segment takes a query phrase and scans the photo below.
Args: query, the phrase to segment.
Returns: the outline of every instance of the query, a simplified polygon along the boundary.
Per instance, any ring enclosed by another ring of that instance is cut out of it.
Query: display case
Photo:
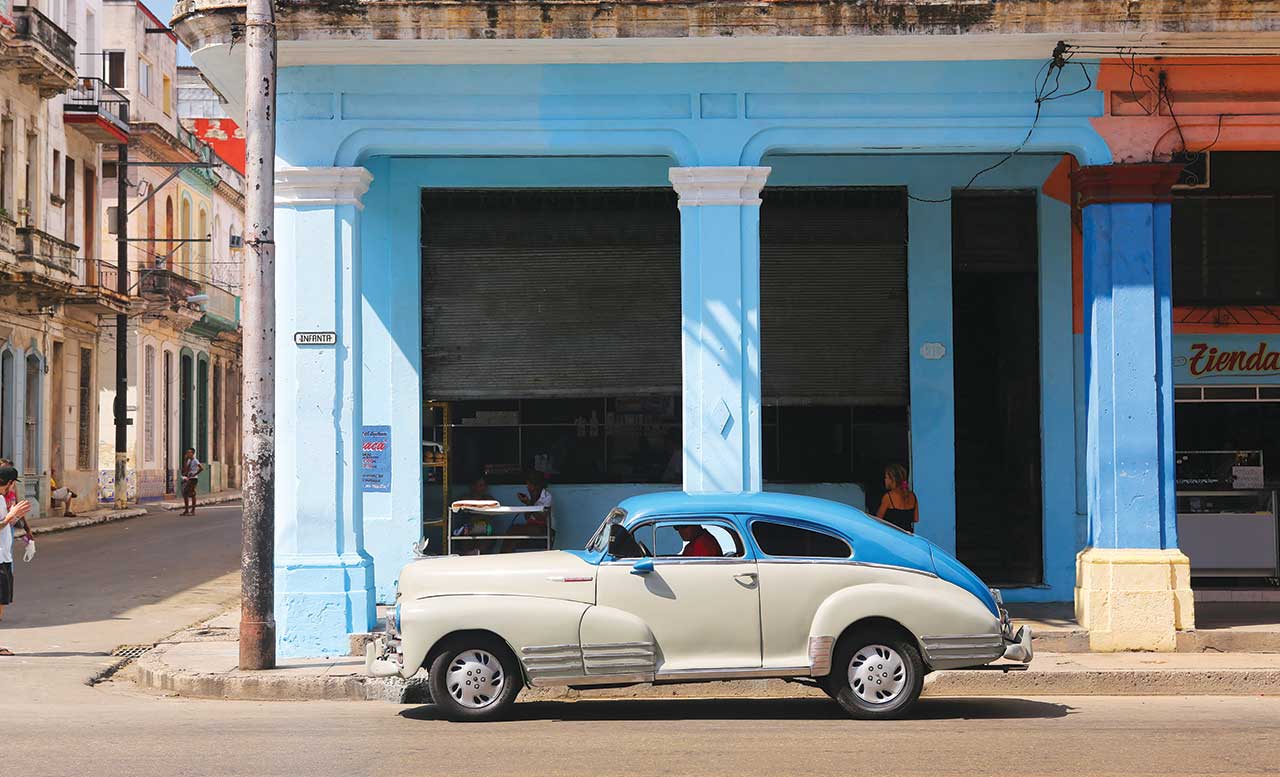
[[[1280,533],[1277,528],[1277,495],[1275,490],[1264,487],[1262,453],[1257,451],[1192,451],[1177,453],[1177,502],[1178,546],[1190,558],[1193,577],[1280,577]]]

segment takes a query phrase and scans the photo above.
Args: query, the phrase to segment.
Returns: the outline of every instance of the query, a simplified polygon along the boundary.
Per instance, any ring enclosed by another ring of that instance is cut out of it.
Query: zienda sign
[[[1186,364],[1191,376],[1197,378],[1204,378],[1222,375],[1269,376],[1280,375],[1280,351],[1270,350],[1267,342],[1261,341],[1255,350],[1221,350],[1206,343],[1198,342],[1190,344]]]

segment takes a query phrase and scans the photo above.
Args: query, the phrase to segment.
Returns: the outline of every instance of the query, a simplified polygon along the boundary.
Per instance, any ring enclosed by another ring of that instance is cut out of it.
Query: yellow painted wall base
[[[1089,631],[1091,650],[1100,652],[1131,651],[1172,651],[1176,648],[1176,631],[1194,628],[1194,602],[1190,584],[1190,560],[1178,550],[1114,549],[1087,548],[1077,555],[1075,611],[1078,622]]]

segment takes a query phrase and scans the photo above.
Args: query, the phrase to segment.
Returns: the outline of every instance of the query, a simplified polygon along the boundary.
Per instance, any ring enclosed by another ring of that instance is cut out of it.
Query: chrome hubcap
[[[450,663],[446,678],[446,687],[448,691],[459,704],[472,709],[479,709],[487,706],[495,701],[503,688],[505,677],[500,661],[492,654],[482,650],[466,650],[457,654]]]
[[[907,683],[907,674],[904,660],[896,651],[889,647],[877,644],[865,646],[856,652],[848,668],[848,679],[850,687],[857,696],[866,703],[880,705],[890,703],[903,692]]]

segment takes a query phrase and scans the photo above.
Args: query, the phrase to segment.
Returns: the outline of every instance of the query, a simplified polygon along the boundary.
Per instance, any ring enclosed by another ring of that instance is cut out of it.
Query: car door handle
[[[745,573],[740,573],[733,575],[734,579],[744,583],[750,584],[755,582],[758,577],[758,573],[754,572],[749,572]]]

